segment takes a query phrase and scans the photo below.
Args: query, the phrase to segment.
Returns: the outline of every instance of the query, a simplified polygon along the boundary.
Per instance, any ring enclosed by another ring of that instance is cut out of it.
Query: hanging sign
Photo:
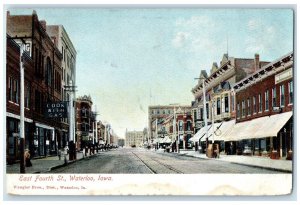
[[[46,105],[46,112],[45,114],[47,118],[66,118],[68,115],[68,102],[64,101],[60,101],[62,102],[58,102],[48,103]]]

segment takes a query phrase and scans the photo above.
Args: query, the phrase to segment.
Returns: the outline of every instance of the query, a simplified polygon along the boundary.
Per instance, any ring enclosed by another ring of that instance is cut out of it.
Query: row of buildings
[[[271,62],[261,61],[259,55],[256,53],[253,59],[236,58],[224,55],[219,65],[214,61],[209,75],[205,70],[201,70],[198,82],[192,90],[194,98],[190,106],[168,105],[170,106],[150,106],[148,111],[151,143],[163,143],[164,135],[169,136],[172,143],[176,140],[184,144],[180,147],[186,148],[189,147],[189,143],[205,152],[209,144],[217,144],[221,153],[230,154],[245,154],[261,156],[268,156],[274,159],[283,158],[292,159],[293,141],[293,53],[291,52]]]
[[[25,125],[25,148],[29,149],[32,157],[45,156],[56,154],[58,150],[68,146],[70,150],[76,151],[86,146],[97,144],[110,144],[117,143],[117,137],[113,132],[109,124],[96,120],[97,112],[92,110],[93,103],[90,96],[75,97],[76,79],[76,50],[66,31],[62,25],[47,25],[45,20],[39,20],[37,13],[34,10],[31,15],[12,15],[8,11],[6,17],[7,22],[6,31],[6,144],[6,153],[7,163],[12,163],[19,159],[21,155],[20,142],[20,112],[21,90],[21,77],[20,70],[22,63],[24,70],[24,103]],[[49,116],[47,106],[56,104],[61,105],[66,105],[67,109],[67,115],[61,116]],[[24,50],[20,49],[24,46]]]

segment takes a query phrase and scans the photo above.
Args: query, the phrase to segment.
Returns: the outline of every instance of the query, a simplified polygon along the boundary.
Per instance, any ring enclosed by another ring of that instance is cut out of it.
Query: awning
[[[225,141],[237,141],[245,139],[251,139],[269,137],[275,137],[280,130],[292,116],[292,112],[287,112],[285,113],[284,113],[268,116],[257,118],[249,121],[238,123],[235,124],[233,128],[228,132],[223,137]]]
[[[215,133],[218,127],[220,127],[221,123],[214,123],[214,127],[213,128],[211,124],[210,127],[210,129],[208,131],[208,139],[209,137],[211,141],[212,139],[213,129]],[[205,136],[201,138],[201,141],[206,141],[206,137]]]
[[[189,139],[190,140],[188,141],[199,142],[199,139],[202,138],[204,138],[202,137],[206,134],[206,130],[205,127],[202,127],[193,137]],[[209,130],[211,126],[212,125],[208,125],[208,132]]]
[[[270,115],[272,116],[268,117],[267,116],[268,120],[264,122],[260,128],[260,129],[255,132],[255,136],[256,138],[271,137],[277,136],[278,133],[287,122],[293,115],[293,113],[291,110],[290,112],[280,113],[282,114]]]
[[[216,131],[215,140],[220,141],[225,141],[225,138],[226,134],[232,130],[235,124],[235,120],[231,120],[229,121],[224,121],[221,126],[220,128],[219,126],[219,131]],[[218,134],[220,135],[217,135]]]
[[[162,143],[171,143],[171,139],[167,136],[166,136],[162,139]]]

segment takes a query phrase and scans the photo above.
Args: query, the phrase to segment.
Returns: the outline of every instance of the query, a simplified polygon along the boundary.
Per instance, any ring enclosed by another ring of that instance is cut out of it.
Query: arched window
[[[49,57],[47,57],[46,70],[46,83],[48,86],[52,86],[52,66],[51,61]]]

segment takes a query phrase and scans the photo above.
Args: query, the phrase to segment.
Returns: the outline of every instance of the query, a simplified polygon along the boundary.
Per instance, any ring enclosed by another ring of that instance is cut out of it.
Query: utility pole
[[[20,53],[20,94],[20,98],[21,96],[20,103],[20,150],[20,173],[25,173],[25,162],[24,157],[25,139],[25,125],[24,121],[25,117],[24,110],[24,69],[23,62],[24,58],[23,55],[24,47],[24,43],[22,39],[21,38]]]
[[[68,83],[70,84],[64,86],[66,92],[70,93],[69,98],[69,160],[73,160],[76,159],[76,150],[74,140],[75,139],[74,134],[74,127],[75,123],[74,118],[74,105],[73,94],[74,94],[76,90],[76,87],[73,83],[71,79]]]
[[[203,96],[203,103],[204,117],[203,115],[204,119],[206,134],[206,151],[207,153],[208,143],[208,134],[207,119],[206,101],[206,95],[205,86],[205,82],[206,78],[204,77],[200,77],[202,78],[195,78],[193,79],[198,79],[202,80],[202,84]]]

